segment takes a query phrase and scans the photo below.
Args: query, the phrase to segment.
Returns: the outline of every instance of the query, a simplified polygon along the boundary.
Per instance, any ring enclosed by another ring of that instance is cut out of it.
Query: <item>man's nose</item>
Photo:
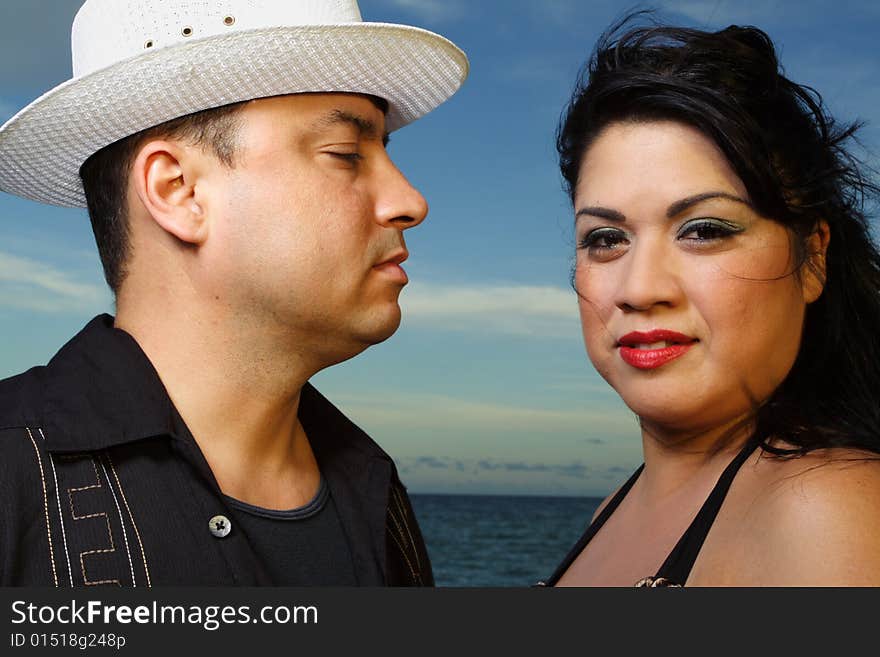
[[[403,174],[394,164],[389,161],[387,169],[378,184],[378,191],[376,203],[376,221],[380,224],[404,230],[418,225],[425,219],[428,213],[428,205],[426,200],[419,191],[412,186]]]
[[[624,257],[625,261],[620,271],[620,278],[615,298],[615,305],[625,312],[646,311],[658,306],[673,307],[681,301],[682,293],[676,265],[676,254],[665,245],[665,240],[661,237],[638,240]]]

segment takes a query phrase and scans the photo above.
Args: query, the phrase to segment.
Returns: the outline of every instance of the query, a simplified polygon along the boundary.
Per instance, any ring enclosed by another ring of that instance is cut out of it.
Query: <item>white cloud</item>
[[[77,281],[73,275],[36,260],[7,253],[0,251],[0,307],[33,310],[49,313],[87,310],[106,306],[109,300],[109,294],[103,286]]]
[[[589,460],[567,459],[547,461],[539,456],[533,459],[485,458],[458,458],[443,456],[412,456],[396,459],[398,469],[410,491],[416,493],[425,492],[461,494],[576,495],[604,497],[627,478],[642,460],[638,452],[623,461],[627,465],[609,465],[595,462],[587,450],[582,456]]]
[[[460,4],[451,0],[385,0],[385,3],[399,9],[405,10],[417,15],[427,21],[434,22],[447,21],[459,18],[464,14],[464,7]]]
[[[528,7],[532,10],[535,19],[545,21],[557,26],[570,27],[576,22],[579,15],[584,9],[583,5],[579,2],[568,0],[543,0],[542,2],[536,3],[528,3]]]
[[[469,434],[500,431],[536,435],[582,435],[586,426],[592,435],[606,437],[633,434],[637,426],[634,416],[627,409],[602,407],[594,409],[577,408],[572,410],[561,410],[478,401],[431,393],[402,393],[384,394],[360,393],[356,394],[334,393],[332,397],[335,403],[358,424],[373,429],[420,430],[460,431]]]
[[[821,2],[803,0],[797,4],[797,10],[792,12],[792,4],[779,0],[766,0],[762,2],[742,2],[738,0],[666,0],[663,4],[663,9],[679,13],[699,23],[719,27],[731,24],[763,24],[775,20],[783,20],[787,22],[813,23],[827,11],[827,6]]]
[[[750,6],[739,3],[733,8],[722,0],[668,0],[664,4],[664,9],[678,13],[700,23],[743,22],[748,15],[752,21],[757,13],[773,11],[763,7],[763,3],[756,3]],[[761,8],[754,5],[760,4]]]
[[[428,326],[435,329],[528,336],[573,338],[580,335],[576,295],[569,289],[550,286],[523,286],[509,285],[461,286],[413,283],[400,298],[406,325]]]
[[[506,61],[501,73],[505,79],[518,83],[538,84],[548,87],[552,86],[567,90],[577,73],[576,69],[560,65],[558,61],[545,56],[523,59]],[[546,103],[558,114],[559,109],[556,103]]]

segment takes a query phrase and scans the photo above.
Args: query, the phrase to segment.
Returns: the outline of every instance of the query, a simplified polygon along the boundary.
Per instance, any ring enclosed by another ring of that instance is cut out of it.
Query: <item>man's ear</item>
[[[172,141],[152,140],[142,146],[134,160],[130,177],[136,194],[146,211],[161,228],[181,241],[196,246],[201,245],[208,236],[208,223],[203,209],[197,201],[196,189],[199,156],[198,150]]]
[[[826,279],[826,265],[827,251],[830,240],[830,229],[826,220],[819,220],[810,236],[806,239],[806,257],[801,277],[802,281],[802,288],[805,301],[809,304],[817,300],[823,291]]]

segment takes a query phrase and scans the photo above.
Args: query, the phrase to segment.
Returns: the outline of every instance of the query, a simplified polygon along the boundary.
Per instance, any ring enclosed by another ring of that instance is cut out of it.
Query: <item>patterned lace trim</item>
[[[660,588],[669,587],[680,588],[683,586],[663,577],[646,577],[636,582],[635,587]]]

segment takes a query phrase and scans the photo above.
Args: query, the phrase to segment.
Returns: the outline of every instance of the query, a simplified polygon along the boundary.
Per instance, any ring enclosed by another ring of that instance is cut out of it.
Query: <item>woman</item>
[[[558,140],[561,168],[574,206],[577,252],[574,276],[587,352],[595,367],[640,419],[645,464],[599,508],[590,527],[546,584],[551,585],[880,585],[880,256],[870,240],[862,205],[866,193],[876,191],[844,148],[856,126],[838,127],[825,112],[818,94],[783,77],[770,38],[755,28],[731,27],[716,33],[665,27],[635,28],[618,37],[628,20],[603,37],[559,127]]]

